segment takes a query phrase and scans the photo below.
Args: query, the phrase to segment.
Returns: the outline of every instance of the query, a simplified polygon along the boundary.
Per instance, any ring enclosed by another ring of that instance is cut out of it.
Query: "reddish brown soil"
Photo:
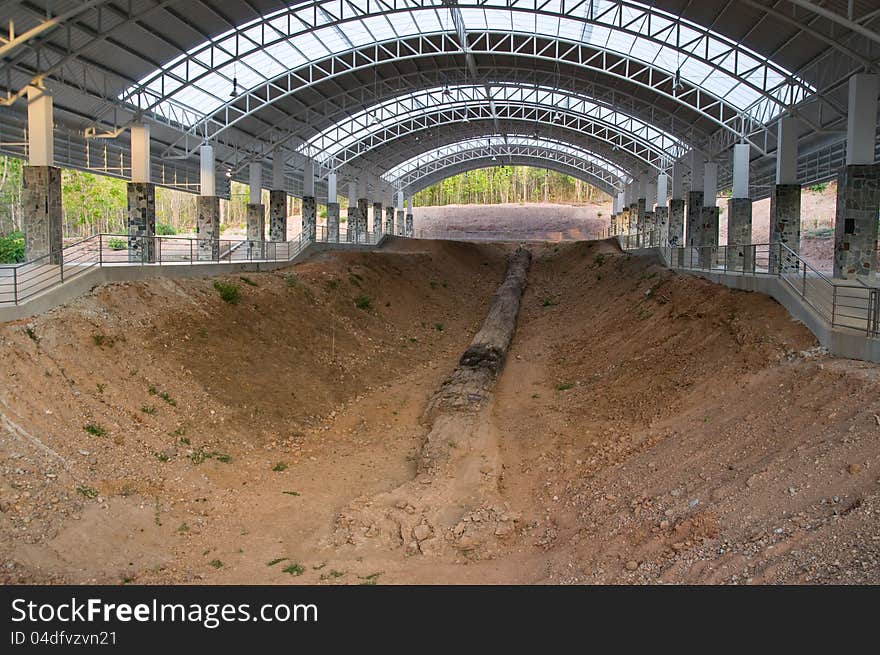
[[[285,271],[247,275],[238,306],[222,302],[209,279],[109,285],[37,320],[0,326],[0,359],[5,383],[0,391],[0,565],[5,582],[428,583],[880,582],[880,367],[822,356],[810,334],[769,298],[729,290],[617,252],[610,243],[538,245],[512,350],[489,407],[480,415],[479,438],[448,447],[463,466],[472,460],[477,480],[491,462],[490,485],[475,483],[470,509],[447,524],[478,525],[490,518],[515,527],[493,533],[492,548],[418,550],[401,543],[341,543],[334,539],[338,518],[361,500],[392,492],[415,479],[427,431],[422,411],[479,326],[503,271],[505,247],[399,241],[377,253],[325,254]],[[104,436],[83,431],[89,423],[104,429]],[[369,296],[370,308],[357,308],[358,296]],[[454,535],[431,534],[443,543]]]

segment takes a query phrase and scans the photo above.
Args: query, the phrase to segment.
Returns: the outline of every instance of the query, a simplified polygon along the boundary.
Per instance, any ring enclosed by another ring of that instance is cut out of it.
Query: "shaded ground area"
[[[460,431],[446,425],[443,442],[431,441],[427,407],[482,323],[513,246],[395,241],[378,253],[329,253],[283,271],[223,279],[240,286],[240,304],[223,303],[209,279],[108,285],[71,305],[29,322],[0,325],[0,421],[0,569],[5,582],[424,583],[880,582],[880,379],[878,366],[824,357],[811,335],[770,298],[732,291],[621,253],[609,242],[537,245],[510,353],[490,398]],[[445,459],[429,485],[420,476],[440,451]],[[442,520],[421,521],[425,506],[442,509]],[[363,538],[339,535],[352,516]],[[393,493],[421,488],[418,506]]]

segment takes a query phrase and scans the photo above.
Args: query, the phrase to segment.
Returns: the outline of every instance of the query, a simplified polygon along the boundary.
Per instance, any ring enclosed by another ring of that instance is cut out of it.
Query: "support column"
[[[390,235],[394,235],[394,224],[395,210],[392,204],[385,207],[385,226],[384,233]]]
[[[779,120],[778,135],[776,184],[771,195],[770,218],[770,242],[783,244],[795,253],[799,253],[801,218],[801,189],[797,179],[798,139],[796,118],[783,118]],[[771,271],[784,271],[798,268],[798,261],[783,249],[770,247],[769,264]]]
[[[625,218],[626,224],[625,226],[627,235],[632,234],[637,228],[638,207],[635,186],[636,182],[632,182],[626,186],[625,201]]]
[[[128,228],[128,257],[130,262],[147,263],[155,262],[156,215],[155,210],[155,185],[151,183],[150,170],[150,126],[138,124],[130,128],[131,180],[127,186]]]
[[[704,202],[701,213],[701,219],[698,230],[698,234],[700,249],[700,267],[709,269],[713,266],[719,241],[719,219],[720,213],[717,204],[717,164],[713,162],[707,162],[704,168]]]
[[[404,236],[405,230],[405,222],[404,199],[403,193],[400,191],[397,195],[396,227],[395,234],[398,236]]]
[[[359,197],[357,202],[358,210],[358,227],[356,235],[356,241],[364,243],[368,241],[367,237],[368,229],[368,217],[369,199],[365,197]]]
[[[373,234],[377,236],[382,233],[382,226],[383,206],[382,202],[373,202],[373,215],[372,230]]]
[[[328,190],[327,213],[327,242],[331,242],[335,243],[339,241],[339,230],[340,208],[337,200],[338,196],[337,191],[337,178],[336,173],[332,172],[328,174]]]
[[[355,182],[349,182],[348,187],[348,202],[346,228],[346,241],[352,242],[357,231],[358,219],[357,186]]]
[[[30,86],[27,93],[28,107],[28,123],[29,165],[23,167],[22,188],[23,231],[25,236],[25,257],[27,261],[45,257],[40,263],[61,265],[63,260],[63,241],[61,169],[54,166],[54,146],[53,101],[47,90],[36,86]]]
[[[877,260],[878,214],[880,210],[880,164],[874,162],[877,124],[877,99],[880,76],[859,74],[852,77],[849,82],[848,126],[847,137],[847,165],[839,172],[835,229],[834,276],[842,278],[871,275],[877,271]]]
[[[754,250],[751,246],[752,242],[752,202],[749,196],[749,180],[750,146],[746,144],[736,144],[733,149],[733,191],[728,203],[727,267],[731,270],[754,272]]]
[[[269,200],[269,240],[273,242],[287,242],[287,197],[284,170],[285,161],[280,150],[275,152],[273,159],[273,182]]]
[[[220,199],[216,195],[216,177],[214,151],[211,145],[203,145],[200,149],[200,195],[197,201],[197,220],[196,224],[197,242],[197,258],[201,261],[215,261],[219,259],[220,213]]]
[[[301,240],[305,243],[315,240],[317,221],[317,205],[315,195],[315,181],[314,164],[312,160],[307,160],[304,169],[304,178],[302,204],[302,215]]]
[[[698,233],[702,218],[702,209],[704,201],[704,169],[705,163],[702,154],[694,150],[691,154],[691,184],[687,199],[686,234],[686,244],[692,247],[701,245],[701,238]]]
[[[664,173],[660,173],[657,178],[657,185],[656,206],[654,214],[655,218],[655,225],[658,232],[658,241],[657,245],[662,246],[668,245],[668,198],[668,176]]]
[[[669,202],[669,224],[668,243],[673,246],[679,247],[684,246],[684,232],[685,210],[683,175],[683,164],[677,161],[673,163],[672,170],[672,183],[671,198]],[[682,257],[684,253],[679,253]]]
[[[250,201],[247,207],[246,224],[248,245],[248,259],[263,259],[265,255],[265,208],[261,201],[262,197],[262,162],[254,162],[249,165]]]
[[[405,232],[405,236],[409,238],[414,238],[414,217],[412,209],[412,197],[406,198],[406,215]]]

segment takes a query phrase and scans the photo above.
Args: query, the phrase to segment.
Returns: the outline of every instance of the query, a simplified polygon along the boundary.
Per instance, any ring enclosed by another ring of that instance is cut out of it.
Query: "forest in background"
[[[592,186],[573,177],[552,171],[522,166],[498,166],[470,171],[448,178],[423,190],[414,196],[413,203],[418,207],[454,204],[492,204],[546,202],[568,204],[583,204],[608,201],[607,195]],[[71,169],[62,169],[63,231],[65,239],[83,238],[100,232],[122,234],[127,231],[127,188],[125,180]],[[15,158],[0,156],[0,262],[20,262],[24,255],[22,228],[21,184],[24,161]],[[189,234],[195,230],[197,195],[160,187],[156,187],[157,233],[162,234]],[[231,228],[244,228],[249,198],[249,186],[232,181],[230,200],[221,200],[221,232]],[[301,200],[291,197],[288,211],[289,215],[297,215],[301,209]],[[339,198],[344,221],[347,198]],[[268,206],[268,191],[263,191],[262,203]],[[322,205],[318,210],[322,219],[327,213]]]
[[[567,204],[584,204],[610,201],[609,196],[595,187],[579,179],[554,171],[524,166],[498,166],[468,171],[441,181],[422,190],[413,197],[414,206],[437,206],[455,204],[554,203]]]

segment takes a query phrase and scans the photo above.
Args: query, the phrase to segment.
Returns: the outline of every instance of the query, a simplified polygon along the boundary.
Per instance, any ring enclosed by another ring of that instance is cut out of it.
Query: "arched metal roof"
[[[346,177],[368,175],[377,178],[414,157],[437,155],[454,142],[491,135],[497,147],[514,147],[513,135],[547,140],[556,155],[571,147],[605,162],[617,182],[668,165],[692,147],[720,160],[722,184],[728,177],[727,148],[738,141],[752,144],[755,184],[762,184],[773,164],[776,118],[787,113],[800,119],[803,183],[832,175],[831,165],[845,138],[846,78],[859,71],[876,71],[880,10],[869,0],[756,0],[724,0],[719,2],[607,0],[305,0],[288,4],[271,0],[6,0],[0,7],[16,26],[0,44],[0,89],[5,97],[0,113],[0,151],[23,155],[23,89],[41,79],[55,96],[62,162],[124,176],[129,165],[126,126],[145,119],[154,126],[154,170],[161,172],[160,183],[192,189],[198,176],[197,149],[205,140],[215,144],[220,164],[240,180],[248,162],[282,156],[288,164],[288,190],[297,193],[305,155]]]

